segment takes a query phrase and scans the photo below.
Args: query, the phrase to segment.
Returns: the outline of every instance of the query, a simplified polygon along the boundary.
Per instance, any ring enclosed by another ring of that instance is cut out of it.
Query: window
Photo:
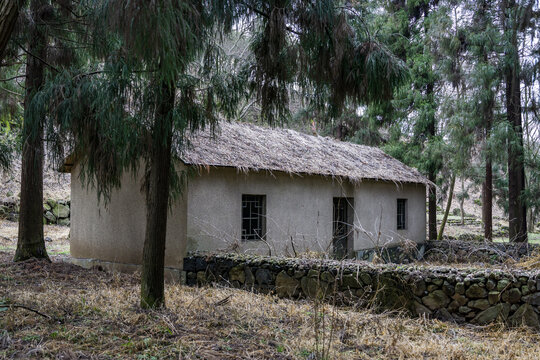
[[[397,199],[397,228],[398,230],[402,230],[406,229],[406,222],[407,216],[406,218],[407,203],[407,199]]]
[[[266,195],[243,195],[242,197],[242,240],[254,240],[265,239],[266,231],[266,224],[265,220],[266,210]]]

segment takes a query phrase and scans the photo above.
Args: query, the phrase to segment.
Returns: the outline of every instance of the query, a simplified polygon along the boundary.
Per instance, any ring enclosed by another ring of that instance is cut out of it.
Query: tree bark
[[[4,53],[14,28],[19,12],[22,0],[0,0],[0,63],[3,59]]]
[[[147,189],[147,206],[146,225],[141,282],[141,308],[157,308],[165,305],[164,292],[164,259],[165,255],[170,176],[172,143],[172,121],[171,114],[174,107],[175,90],[173,84],[163,84],[160,103],[157,109],[155,123],[152,135],[152,148],[148,166],[150,167]]]
[[[437,237],[437,191],[435,186],[430,186],[429,189],[428,208],[429,212],[428,231],[428,236],[430,240],[435,240]],[[436,133],[436,120],[433,114],[428,125],[428,138],[433,138]],[[435,184],[436,180],[437,170],[434,165],[431,165],[428,175],[428,179]],[[426,98],[433,100],[434,86],[432,82],[427,84],[426,93]],[[433,159],[428,160],[432,163],[436,161]]]
[[[489,241],[492,241],[492,207],[493,191],[492,168],[492,162],[489,156],[486,158],[485,171],[485,180],[483,184],[483,192],[482,215],[484,226],[484,238]]]
[[[484,113],[486,153],[485,158],[485,176],[482,189],[482,218],[484,225],[484,238],[489,241],[492,241],[493,237],[492,232],[492,224],[493,216],[492,212],[493,206],[493,184],[492,161],[492,157],[488,146],[490,141],[492,124],[493,122],[493,112],[495,100],[492,96],[485,106]],[[488,62],[487,54],[484,52],[484,62]],[[489,91],[489,88],[484,90]]]
[[[430,186],[429,190],[428,205],[429,216],[428,221],[428,237],[431,241],[437,239],[437,190],[435,186]],[[427,125],[427,134],[428,140],[434,138],[436,131],[436,124],[435,111],[429,117],[429,122]],[[426,85],[425,95],[427,100],[434,104],[434,87],[435,85],[433,81],[429,81]],[[432,183],[436,184],[436,177],[438,170],[434,165],[435,161],[434,159],[427,160],[432,163],[429,167],[428,178]],[[430,7],[431,6],[427,5],[424,8],[424,28],[425,36],[428,36],[429,31],[429,23],[427,20],[429,15]]]
[[[465,224],[465,219],[464,221],[465,216],[464,203],[466,194],[465,190],[464,179],[465,178],[461,177],[461,196],[459,197],[460,209],[460,218],[461,216],[460,225],[464,226],[463,225]]]
[[[516,5],[515,0],[508,0],[503,8],[505,16],[505,20],[504,24],[508,42],[505,56],[506,60],[505,78],[506,82],[506,101],[507,119],[511,127],[512,132],[508,146],[508,169],[509,203],[509,241],[514,242],[527,242],[527,232],[526,205],[521,197],[525,186],[524,160],[523,147],[523,132],[521,114],[521,95],[519,74],[520,70],[518,51],[517,34],[517,21],[515,21],[515,14],[510,13],[516,9]]]
[[[489,147],[490,140],[493,121],[495,101],[494,94],[491,90],[489,83],[484,85],[484,90],[490,94],[489,100],[482,104],[483,108],[483,120],[485,128],[485,176],[482,188],[482,218],[484,226],[484,236],[485,240],[492,241],[493,237],[492,229],[493,215],[492,211],[493,207],[493,184],[492,161],[491,151]],[[489,5],[487,0],[482,1],[481,12],[482,31],[486,31],[488,24],[487,25],[486,13]],[[489,64],[489,57],[488,50],[484,46],[482,53],[482,61],[485,65]]]
[[[429,186],[428,195],[428,240],[435,240],[437,237],[437,220],[436,190],[435,186]],[[431,182],[435,183],[435,175],[432,171],[428,174],[428,178]]]
[[[437,240],[442,240],[446,223],[448,218],[452,202],[455,184],[456,177],[454,173],[452,176],[450,185],[449,192],[446,209],[445,210],[444,217],[443,217]]]
[[[42,59],[46,57],[47,37],[38,12],[45,2],[41,0],[32,0],[30,6],[31,15],[33,19],[33,24],[30,30],[30,42],[27,48],[32,55],[27,54],[26,75],[26,85],[24,120],[22,132],[23,139],[21,188],[18,242],[14,261],[21,261],[32,257],[48,259],[43,234],[43,173],[44,151],[42,136],[43,136],[43,119],[32,112],[31,103],[35,94],[43,85],[44,77],[44,64],[37,57]]]

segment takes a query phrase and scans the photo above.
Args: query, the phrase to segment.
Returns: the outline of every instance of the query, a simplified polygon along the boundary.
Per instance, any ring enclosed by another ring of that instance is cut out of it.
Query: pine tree
[[[518,32],[528,25],[528,10],[533,5],[532,1],[525,4],[517,4],[515,0],[502,0],[500,4],[504,39],[504,73],[506,89],[506,115],[509,126],[508,155],[509,237],[510,241],[521,242],[527,242],[527,212],[526,203],[523,197],[525,189],[525,179],[522,118],[520,73],[521,68],[519,54]]]
[[[498,64],[491,60],[499,50],[500,35],[495,27],[493,14],[494,10],[492,2],[485,0],[468,3],[473,14],[472,22],[468,30],[468,40],[471,61],[473,65],[471,80],[471,90],[472,94],[471,101],[471,113],[476,120],[477,126],[482,135],[484,144],[482,153],[484,160],[484,174],[482,184],[482,218],[484,225],[484,238],[490,241],[492,240],[493,177],[493,156],[490,148],[491,134],[495,119],[496,97],[501,79],[497,70]]]
[[[21,261],[32,257],[39,258],[48,258],[43,237],[43,172],[46,148],[43,140],[45,136],[50,139],[48,147],[62,146],[61,141],[52,141],[57,137],[56,129],[47,123],[46,100],[41,96],[49,78],[54,74],[62,73],[64,69],[76,65],[76,61],[80,56],[79,52],[85,52],[84,40],[80,38],[80,28],[85,22],[85,14],[77,14],[74,3],[67,1],[52,4],[47,0],[31,0],[30,5],[30,18],[27,23],[21,19],[20,26],[14,30],[15,43],[20,53],[10,48],[10,52],[18,56],[22,54],[26,57],[25,75],[26,79],[25,84],[24,119],[22,127],[22,159],[21,192],[19,226],[19,236],[14,261]],[[19,43],[21,38],[25,39],[26,46]]]
[[[72,142],[70,146],[79,158],[83,181],[96,186],[99,194],[107,198],[115,187],[120,186],[120,177],[124,171],[137,171],[142,157],[144,166],[147,216],[141,285],[141,307],[158,307],[164,305],[163,266],[168,207],[182,189],[182,175],[175,172],[175,164],[185,143],[185,133],[217,124],[218,113],[230,118],[234,115],[237,103],[246,95],[246,84],[255,93],[261,104],[261,117],[272,124],[288,119],[289,85],[295,83],[310,91],[309,101],[313,107],[338,117],[346,103],[379,102],[392,96],[394,87],[405,79],[405,67],[385,47],[372,39],[358,36],[349,23],[355,10],[330,1],[312,3],[275,1],[269,2],[248,1],[203,3],[199,1],[175,2],[167,0],[147,4],[112,0],[100,3],[91,37],[96,44],[93,65],[76,73],[59,74],[42,93],[52,102],[48,109],[57,129],[69,132]],[[216,44],[216,34],[225,34],[242,25],[253,29],[251,50],[253,55],[245,65],[224,72],[221,63],[222,54]]]
[[[22,131],[22,169],[18,241],[14,261],[21,261],[32,257],[48,259],[44,241],[43,228],[43,173],[44,155],[43,132],[43,115],[35,111],[32,106],[35,95],[40,91],[45,79],[45,63],[48,41],[43,18],[44,13],[43,9],[48,5],[46,0],[30,0],[30,12],[32,19],[32,24],[28,33],[28,46],[26,60],[25,103],[24,120]]]
[[[439,30],[434,20],[442,9],[438,7],[439,1],[423,0],[421,1],[401,1],[381,2],[387,12],[378,21],[386,34],[385,40],[396,55],[405,61],[410,69],[411,82],[406,84],[397,91],[395,99],[392,103],[393,110],[387,114],[393,118],[393,125],[391,140],[383,147],[388,153],[409,165],[419,168],[434,184],[438,181],[437,176],[442,166],[442,139],[436,115],[439,107],[437,92],[440,85],[439,75],[435,70],[435,56],[437,52],[436,43],[431,41],[431,33]],[[428,190],[428,239],[437,239],[437,191],[435,186],[430,186]],[[409,140],[404,141],[403,136]]]
[[[459,5],[451,2],[445,11],[441,11],[437,22],[440,29],[445,29],[434,34],[434,41],[439,43],[439,54],[436,65],[441,75],[441,80],[445,82],[442,98],[441,113],[439,122],[443,123],[441,132],[444,132],[446,140],[445,163],[444,169],[449,175],[450,181],[447,202],[437,240],[443,239],[444,230],[450,211],[457,177],[461,177],[463,190],[463,178],[470,163],[473,141],[474,127],[467,115],[469,111],[464,100],[464,94],[468,91],[464,64],[465,62],[466,45],[464,33],[464,24],[458,16]],[[457,196],[460,201],[462,223],[464,218],[463,203],[465,194],[459,192]]]

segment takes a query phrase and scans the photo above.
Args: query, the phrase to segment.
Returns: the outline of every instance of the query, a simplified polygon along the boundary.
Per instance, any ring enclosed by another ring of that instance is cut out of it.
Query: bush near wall
[[[184,269],[188,286],[216,283],[294,299],[315,298],[342,305],[373,306],[377,309],[404,310],[415,316],[432,316],[445,320],[483,325],[499,320],[511,326],[525,325],[540,329],[538,314],[540,310],[540,271],[530,272],[516,270],[508,271],[493,269],[457,269],[449,267],[438,267],[388,264],[376,265],[364,262],[342,262],[330,260],[277,258],[250,255],[193,253],[184,258]]]
[[[526,243],[500,243],[485,241],[480,241],[446,240],[426,241],[425,246],[425,251],[422,260],[427,261],[431,261],[453,263],[477,263],[479,262],[493,264],[502,264],[509,260],[518,261],[536,252],[540,251],[540,247],[536,244]]]
[[[372,261],[377,257],[377,261],[400,264],[406,264],[420,261],[442,263],[463,263],[472,264],[476,263],[503,264],[509,261],[518,261],[539,252],[540,248],[537,244],[525,243],[499,243],[481,240],[481,241],[449,239],[445,240],[429,240],[422,244],[406,243],[399,245],[394,245],[387,247],[383,246],[378,248],[361,250],[357,251],[356,255],[359,260]]]

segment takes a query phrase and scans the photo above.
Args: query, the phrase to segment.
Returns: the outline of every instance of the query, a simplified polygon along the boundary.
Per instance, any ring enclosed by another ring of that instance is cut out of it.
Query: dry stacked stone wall
[[[70,200],[60,200],[56,201],[52,199],[48,199],[44,204],[44,223],[51,224],[56,224],[60,225],[69,226],[70,224]]]
[[[329,260],[276,258],[250,255],[192,253],[183,260],[187,285],[200,285],[216,283],[263,293],[272,293],[280,297],[297,299],[316,298],[344,305],[374,305],[378,309],[403,309],[417,316],[429,316],[449,321],[466,322],[483,325],[498,321],[514,326],[524,324],[539,329],[540,297],[540,272],[508,271],[493,269],[457,269],[449,267],[435,267],[391,264],[375,265],[364,262],[341,262]]]
[[[70,200],[59,200],[47,199],[43,205],[43,224],[51,224],[69,226],[70,224]],[[18,199],[11,198],[0,199],[0,218],[2,218],[11,221],[17,221],[18,219],[20,207]]]

